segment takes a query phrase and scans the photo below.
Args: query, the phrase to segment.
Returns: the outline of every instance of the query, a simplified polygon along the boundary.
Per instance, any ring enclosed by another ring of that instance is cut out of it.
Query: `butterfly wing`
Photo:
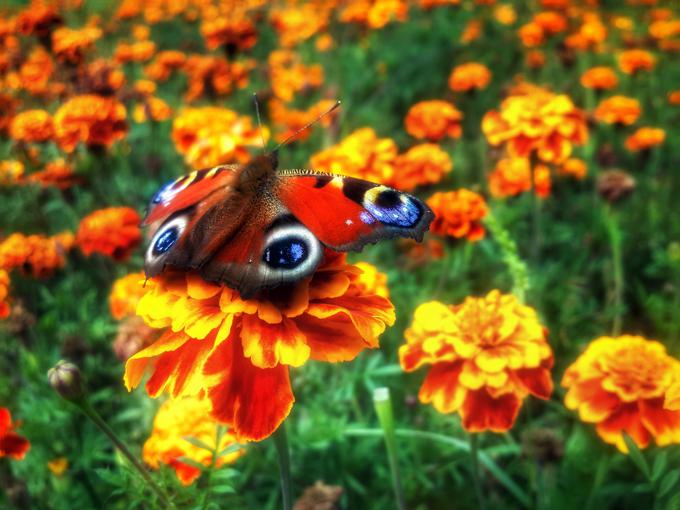
[[[428,206],[412,195],[381,185],[356,178],[300,171],[283,171],[278,178],[276,194],[286,208],[326,246],[336,251],[359,251],[367,244],[394,237],[410,237],[420,241],[435,216]]]

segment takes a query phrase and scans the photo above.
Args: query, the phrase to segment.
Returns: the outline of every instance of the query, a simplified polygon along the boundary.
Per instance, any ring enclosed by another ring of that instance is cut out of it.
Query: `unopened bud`
[[[625,172],[620,170],[605,170],[600,176],[597,183],[597,191],[603,198],[611,203],[616,202],[630,195],[634,190],[636,186],[636,182],[634,178]]]
[[[48,371],[47,375],[50,386],[62,397],[67,400],[76,400],[84,396],[85,390],[82,376],[78,367],[74,364],[64,360],[60,360],[55,366]]]

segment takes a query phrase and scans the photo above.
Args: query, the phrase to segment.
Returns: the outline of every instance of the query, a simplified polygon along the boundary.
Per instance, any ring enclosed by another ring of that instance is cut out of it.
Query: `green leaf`
[[[673,488],[676,484],[680,478],[680,469],[676,469],[671,471],[670,471],[664,476],[659,485],[658,497],[661,498],[668,494]]]
[[[227,446],[222,450],[218,453],[218,458],[223,456],[226,455],[237,452],[240,450],[245,448],[245,446],[241,444],[236,443]]]
[[[668,501],[666,505],[666,510],[680,510],[680,492],[678,492],[672,496]]]
[[[668,455],[666,451],[663,451],[656,456],[652,469],[651,477],[652,481],[656,481],[660,479],[664,472],[667,466],[668,462]]]
[[[212,452],[214,451],[214,447],[210,446],[204,442],[197,438],[192,436],[183,436],[183,439],[195,446],[201,449],[208,450],[206,451]]]
[[[650,479],[650,470],[648,465],[641,451],[630,437],[625,431],[622,431],[623,438],[629,450],[629,456],[636,465],[643,473],[647,479]]]

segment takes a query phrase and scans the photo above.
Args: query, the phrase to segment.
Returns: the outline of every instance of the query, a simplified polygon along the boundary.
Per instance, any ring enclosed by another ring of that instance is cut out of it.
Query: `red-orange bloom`
[[[292,285],[261,293],[256,299],[244,300],[232,289],[204,282],[196,273],[167,272],[147,283],[147,292],[140,302],[137,311],[151,327],[168,328],[159,340],[130,358],[126,364],[125,383],[128,389],[138,386],[147,367],[153,371],[145,386],[148,394],[154,397],[166,391],[176,397],[203,394],[212,401],[212,416],[228,425],[238,441],[261,440],[271,435],[291,411],[294,400],[289,378],[289,367],[301,366],[310,359],[329,362],[351,361],[364,349],[378,347],[378,338],[395,319],[393,306],[386,298],[363,292],[359,269],[346,263],[345,256],[328,253],[325,261],[314,274]]]
[[[371,29],[378,29],[383,27],[392,21],[404,22],[408,16],[408,3],[404,0],[348,0],[341,11],[339,18],[341,22],[347,23],[352,22],[361,24]]]
[[[185,64],[187,57],[183,52],[175,50],[168,50],[159,52],[153,62],[146,66],[144,70],[146,75],[151,79],[158,81],[166,81],[173,70],[181,69]]]
[[[634,74],[640,71],[650,71],[654,69],[656,62],[656,57],[646,50],[636,49],[623,51],[617,58],[619,67],[625,74]]]
[[[562,163],[557,169],[558,175],[564,176],[568,176],[576,179],[581,180],[585,178],[587,174],[587,167],[586,162],[582,160],[577,158],[569,158]]]
[[[54,64],[52,59],[47,51],[41,47],[36,47],[30,53],[19,69],[18,75],[21,87],[30,93],[36,95],[47,93],[50,89],[50,80],[52,76],[54,68]]]
[[[477,241],[483,239],[485,235],[485,231],[482,221],[488,211],[486,203],[482,196],[467,189],[461,189],[456,191],[444,192],[438,192],[428,199],[427,203],[435,214],[435,218],[431,225],[431,231],[436,234],[458,238],[465,238],[470,241]]]
[[[145,40],[141,41],[137,41],[131,44],[125,43],[119,43],[115,49],[114,58],[118,63],[139,62],[145,62],[152,58],[156,50],[156,44],[152,41]]]
[[[617,124],[630,125],[637,121],[641,113],[641,107],[639,101],[636,99],[620,95],[615,95],[600,102],[595,110],[594,115],[596,120],[610,124]]]
[[[209,93],[213,95],[225,95],[231,93],[234,89],[247,87],[249,80],[249,73],[252,66],[252,61],[240,61],[230,62],[223,58],[210,55],[191,55],[185,62],[183,69],[188,79],[188,88],[184,98],[189,102],[199,98],[205,93]]]
[[[625,147],[629,150],[634,152],[646,150],[663,143],[666,137],[666,134],[664,130],[660,128],[648,127],[641,127],[626,139],[625,143]]]
[[[477,89],[481,90],[487,87],[491,79],[491,72],[486,66],[480,63],[470,62],[455,67],[451,73],[449,79],[449,87],[454,91],[461,92],[465,92]]]
[[[126,117],[126,110],[123,104],[112,98],[93,95],[81,95],[72,98],[60,106],[54,116],[55,134],[57,142],[63,150],[71,153],[80,142],[92,147],[109,147],[116,141],[124,138],[127,130]]]
[[[413,322],[405,333],[407,343],[398,349],[402,369],[412,371],[425,364],[432,365],[419,391],[419,398],[422,403],[430,403],[441,413],[460,413],[463,427],[470,432],[484,431],[505,432],[513,426],[523,400],[530,394],[542,399],[548,399],[553,388],[550,372],[553,362],[552,351],[546,339],[547,333],[533,309],[518,302],[514,296],[502,294],[495,290],[480,298],[468,297],[462,304],[448,306],[436,301],[425,303],[416,309]]]
[[[245,50],[251,48],[256,44],[258,36],[255,25],[247,18],[240,16],[222,16],[212,19],[204,19],[200,28],[201,34],[204,38],[209,49],[214,49],[223,46],[230,51]]]
[[[507,158],[499,161],[494,169],[489,175],[489,188],[492,195],[496,197],[504,197],[513,196],[532,190],[532,179],[530,162],[525,158]],[[534,169],[534,182],[535,192],[539,197],[544,198],[550,195],[551,187],[551,178],[549,168],[545,165],[541,164],[537,164]]]
[[[66,27],[61,27],[54,31],[52,35],[52,51],[58,60],[72,64],[78,64],[82,62],[86,51],[90,49],[94,44],[102,35],[102,29],[95,27],[86,27],[79,29],[73,29]]]
[[[462,113],[452,104],[446,101],[440,100],[432,100],[417,103],[410,108],[405,119],[405,126],[408,133],[418,139],[426,139],[432,141],[438,141],[447,136],[453,138],[458,138],[462,135],[461,121],[463,117]]]
[[[394,162],[394,174],[390,184],[399,189],[406,191],[411,191],[420,185],[429,185],[438,183],[450,172],[453,166],[450,156],[437,145],[433,144],[420,144],[411,148],[405,153],[398,156]]]
[[[545,162],[560,162],[570,156],[573,146],[585,143],[588,134],[585,113],[576,108],[569,97],[565,95],[557,95],[538,87],[529,87],[526,92],[509,96],[502,102],[500,111],[493,110],[485,114],[482,123],[482,128],[490,144],[495,146],[505,143],[512,157],[528,157],[532,152]]]
[[[62,22],[61,18],[55,6],[49,3],[38,0],[39,1],[33,1],[18,14],[16,21],[16,25],[18,32],[24,35],[34,35],[40,38],[44,38],[50,35],[53,28]]]
[[[612,68],[604,66],[597,66],[585,71],[580,78],[580,82],[583,87],[598,90],[609,90],[616,87],[618,84],[618,77]]]
[[[19,233],[13,233],[0,243],[0,268],[9,271],[16,268],[27,274],[38,277],[48,277],[57,269],[65,266],[65,255],[71,248],[73,244],[73,234],[65,232],[51,237],[39,235],[26,235]]]
[[[126,260],[140,242],[142,237],[139,226],[141,219],[134,209],[127,207],[111,207],[95,211],[81,220],[76,236],[76,242],[81,250],[86,256],[95,253],[100,253],[118,260]]]
[[[275,96],[287,102],[291,101],[297,92],[320,86],[324,79],[323,67],[317,64],[311,65],[307,65],[303,64],[298,54],[289,50],[275,50],[270,53],[268,58],[269,74],[272,90]]]
[[[10,128],[10,135],[15,141],[32,142],[44,142],[49,140],[53,134],[53,122],[51,116],[44,110],[37,109],[33,110],[28,110],[20,113],[13,118]]]
[[[10,280],[8,272],[4,269],[0,269],[0,319],[4,319],[8,317],[10,313],[9,294],[9,290]]]
[[[109,297],[109,306],[112,317],[117,320],[121,320],[125,317],[134,315],[139,301],[146,291],[143,284],[145,280],[145,276],[143,272],[135,272],[115,280],[112,286]]]
[[[566,371],[562,380],[562,386],[566,387],[565,405],[570,409],[577,410],[582,421],[595,424],[598,435],[606,442],[615,445],[622,452],[628,452],[622,432],[626,432],[640,448],[645,448],[653,437],[659,446],[680,442],[680,410],[664,409],[664,400],[680,369],[680,361],[668,355],[663,344],[637,336],[625,335],[616,338],[600,337],[590,343],[587,348]]]
[[[14,432],[15,424],[13,426],[10,411],[6,408],[0,406],[0,458],[5,457],[9,457],[18,460],[23,459],[30,448],[30,444],[28,440]]]
[[[30,174],[25,177],[24,182],[37,184],[43,187],[54,186],[62,190],[71,187],[77,180],[72,167],[61,158],[48,163],[43,170]]]
[[[278,143],[282,142],[305,126],[312,122],[325,112],[329,110],[335,102],[332,100],[320,100],[309,108],[305,110],[292,109],[287,107],[284,102],[274,97],[269,103],[269,109],[271,121],[276,125],[283,128],[273,137]],[[328,126],[337,112],[337,110],[328,115],[326,115],[320,120],[321,126]],[[299,133],[295,139],[299,141],[305,141],[310,135],[312,131],[308,129]]]

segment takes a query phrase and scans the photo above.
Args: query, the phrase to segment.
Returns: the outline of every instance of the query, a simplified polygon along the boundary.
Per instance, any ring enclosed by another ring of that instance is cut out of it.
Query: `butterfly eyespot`
[[[290,237],[282,239],[271,244],[264,250],[263,257],[263,261],[269,266],[276,269],[293,269],[303,263],[309,255],[309,250],[304,239],[297,237]]]
[[[167,254],[169,254],[180,238],[188,222],[188,215],[176,216],[160,226],[149,243],[145,257],[145,269],[148,277],[162,271]]]
[[[412,227],[418,223],[422,217],[423,213],[422,206],[408,195],[383,186],[377,186],[366,191],[363,201],[363,206],[373,217],[384,225],[404,228],[408,228]],[[361,219],[366,223],[371,223],[364,218]]]
[[[177,227],[173,227],[163,231],[154,244],[152,253],[155,255],[159,255],[164,253],[168,251],[176,242],[179,236]]]
[[[296,221],[294,224],[288,216],[276,218],[266,236],[261,259],[264,270],[283,281],[294,281],[311,273],[321,261],[322,255],[321,244],[311,231]]]

